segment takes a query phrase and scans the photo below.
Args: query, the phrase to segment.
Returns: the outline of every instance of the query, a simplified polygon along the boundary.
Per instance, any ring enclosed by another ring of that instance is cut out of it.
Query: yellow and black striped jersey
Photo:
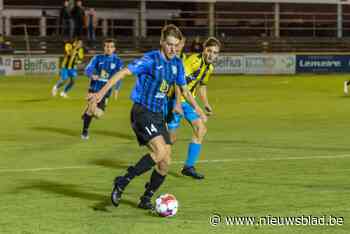
[[[84,51],[83,48],[80,48],[74,47],[72,43],[67,43],[65,44],[64,53],[64,57],[61,66],[61,68],[65,68],[69,69],[76,68],[77,64],[81,63],[83,59],[84,55]]]
[[[197,53],[192,55],[188,57],[183,53],[180,57],[183,61],[186,83],[187,81],[187,86],[194,97],[196,96],[197,92],[197,88],[201,85],[207,85],[208,83],[209,78],[212,73],[215,67],[211,64],[206,64],[202,55]],[[175,86],[174,86],[172,87],[171,87],[167,95],[169,99],[171,99],[175,98]],[[186,101],[185,100],[182,96],[182,101]]]
[[[193,54],[187,58],[184,63],[185,76],[187,83],[187,85],[189,89],[193,96],[196,96],[197,92],[197,88],[201,85],[207,85],[208,83],[209,78],[212,73],[215,67],[211,64],[206,64],[203,57],[202,58],[202,54]]]
[[[180,57],[183,62],[184,64],[184,62],[187,58],[187,57],[186,53],[182,52],[181,53],[179,57],[179,59]]]

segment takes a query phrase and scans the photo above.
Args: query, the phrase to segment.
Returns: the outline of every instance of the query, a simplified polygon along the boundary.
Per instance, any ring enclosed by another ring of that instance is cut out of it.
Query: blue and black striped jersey
[[[153,112],[164,112],[164,105],[167,100],[166,96],[170,87],[176,83],[177,85],[181,86],[186,85],[186,81],[184,77],[184,68],[181,60],[176,56],[168,61],[159,50],[144,53],[144,57],[135,60],[128,65],[128,69],[135,75],[137,76],[136,84],[131,95],[131,99],[136,103],[140,104]]]
[[[88,77],[92,78],[92,75],[98,75],[100,79],[96,80],[91,79],[89,91],[92,92],[97,92],[107,83],[109,79],[123,67],[123,63],[121,59],[115,54],[111,55],[107,55],[101,54],[103,55],[97,55],[93,57],[85,69],[85,73]],[[106,95],[106,97],[110,96],[111,91],[110,89]],[[116,86],[116,87],[120,86],[119,81]]]

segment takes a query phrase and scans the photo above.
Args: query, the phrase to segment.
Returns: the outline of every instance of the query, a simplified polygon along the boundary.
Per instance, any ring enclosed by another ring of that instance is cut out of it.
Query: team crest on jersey
[[[116,64],[112,63],[111,65],[111,69],[115,69],[116,68]]]
[[[177,67],[174,65],[172,65],[171,69],[172,67],[172,71],[173,75],[177,75]]]

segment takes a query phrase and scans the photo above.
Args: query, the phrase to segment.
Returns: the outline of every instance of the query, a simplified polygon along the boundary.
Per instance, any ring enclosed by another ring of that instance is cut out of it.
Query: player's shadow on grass
[[[48,98],[42,98],[40,99],[27,99],[17,101],[19,102],[26,103],[30,103],[43,102],[51,100]]]
[[[84,191],[78,188],[78,185],[72,184],[64,184],[62,183],[45,180],[36,180],[31,182],[31,184],[21,187],[18,188],[18,191],[29,190],[37,190],[44,191],[49,193],[58,194],[75,198],[81,198],[85,200],[96,201],[106,200],[107,196],[91,192]]]
[[[136,138],[132,135],[127,134],[114,131],[102,130],[94,130],[93,133],[94,133],[106,136],[114,137],[122,139],[130,140],[134,140]]]
[[[115,160],[105,159],[99,159],[88,162],[91,164],[100,166],[113,169],[127,169],[129,167],[127,163],[123,161],[119,161],[114,159]]]
[[[111,211],[107,208],[114,208],[114,205],[112,205],[110,197],[107,197],[109,198],[104,201],[97,203],[90,207],[95,211],[102,212],[109,212]],[[124,197],[123,197],[120,202],[120,204],[121,206],[126,205],[131,206],[129,207],[137,208],[137,203],[127,199]]]
[[[89,207],[96,211],[101,211],[108,212],[108,208],[113,206],[111,203],[109,194],[105,195],[100,194],[81,190],[78,185],[72,184],[66,184],[45,180],[38,180],[34,181],[29,185],[17,188],[17,191],[30,190],[38,190],[70,197],[82,199],[90,201],[97,201],[97,203]],[[125,204],[133,207],[137,207],[137,204],[129,200],[123,198],[120,204]]]
[[[61,128],[53,127],[44,127],[36,126],[38,127],[34,127],[31,129],[38,131],[44,132],[57,133],[68,136],[75,136],[73,137],[79,136],[79,132],[78,132],[74,130]]]

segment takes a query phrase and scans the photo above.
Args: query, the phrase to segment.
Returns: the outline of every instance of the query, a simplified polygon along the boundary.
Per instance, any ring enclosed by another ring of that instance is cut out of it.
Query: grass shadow
[[[39,98],[41,99],[37,98],[39,99],[31,99],[19,100],[18,102],[26,103],[30,103],[43,102],[51,100],[48,98]]]
[[[112,211],[107,208],[116,208],[112,203],[110,199],[110,197],[108,197],[108,199],[102,201],[97,203],[90,207],[95,211],[100,212],[110,212]],[[125,199],[124,196],[121,200],[119,205],[125,205],[129,206],[133,208],[138,208],[137,205],[139,205],[135,202],[128,199]]]
[[[29,190],[37,190],[44,191],[50,193],[57,194],[74,198],[78,198],[91,201],[98,201],[105,200],[110,197],[96,193],[89,192],[80,190],[76,184],[66,184],[45,180],[37,180],[39,181],[34,181],[29,185],[17,188],[18,191]]]
[[[101,166],[106,168],[117,169],[126,169],[128,168],[128,164],[126,162],[122,161],[106,159],[98,159],[96,160],[91,161],[88,163],[95,165]]]
[[[62,135],[68,136],[72,136],[76,137],[79,136],[79,132],[78,132],[74,130],[61,128],[53,127],[44,127],[36,126],[38,127],[33,127],[32,129],[37,131],[46,132],[54,133],[58,133]]]
[[[130,140],[134,140],[136,138],[132,135],[127,134],[123,133],[120,133],[115,131],[101,130],[94,130],[93,132],[97,134],[103,135],[106,136],[114,137],[122,139]]]
[[[68,197],[83,199],[85,200],[98,202],[91,206],[90,206],[93,210],[103,212],[109,212],[108,208],[114,207],[111,202],[109,195],[104,195],[96,193],[84,191],[78,188],[78,185],[74,184],[66,184],[45,180],[38,180],[32,182],[28,185],[17,188],[16,191],[24,192],[22,190],[35,190],[44,191],[49,193],[62,195]],[[123,198],[120,204],[125,204],[132,207],[137,207],[136,203],[129,200]]]

